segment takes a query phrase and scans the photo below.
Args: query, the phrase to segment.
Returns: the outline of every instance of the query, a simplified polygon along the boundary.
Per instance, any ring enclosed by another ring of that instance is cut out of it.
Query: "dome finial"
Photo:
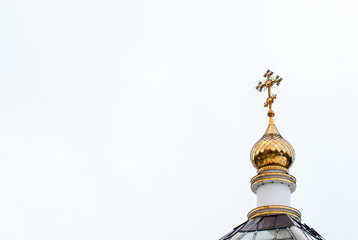
[[[292,164],[294,160],[294,150],[292,146],[281,135],[277,129],[274,122],[274,112],[272,109],[272,104],[276,98],[276,94],[271,95],[271,88],[276,85],[278,86],[283,79],[278,76],[277,75],[273,81],[273,72],[268,69],[264,75],[266,79],[265,83],[259,82],[256,88],[260,91],[268,89],[268,97],[264,103],[264,107],[269,107],[268,115],[269,117],[269,124],[263,136],[253,147],[251,153],[251,160],[254,166],[260,171],[261,168],[269,166],[275,166],[282,167],[288,170]]]
[[[268,69],[264,75],[264,76],[266,79],[267,80],[263,83],[260,81],[257,86],[256,89],[260,91],[265,90],[267,89],[268,91],[268,99],[267,97],[265,104],[264,102],[264,107],[269,107],[268,115],[270,118],[274,117],[275,114],[273,110],[272,109],[272,104],[274,103],[274,99],[276,99],[276,94],[271,95],[271,87],[274,87],[275,85],[279,86],[282,79],[277,75],[275,79],[272,78],[273,74],[275,74],[271,71],[269,70]]]

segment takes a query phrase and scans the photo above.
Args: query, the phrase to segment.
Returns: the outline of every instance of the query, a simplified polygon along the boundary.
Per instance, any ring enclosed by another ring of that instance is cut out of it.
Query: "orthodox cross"
[[[264,76],[266,79],[267,80],[263,83],[260,81],[257,86],[256,89],[260,91],[265,90],[267,89],[268,91],[268,99],[267,97],[265,104],[264,102],[264,107],[269,107],[268,115],[269,117],[273,117],[274,115],[274,113],[272,109],[272,105],[274,101],[275,98],[276,100],[276,94],[271,95],[271,87],[274,87],[275,85],[279,86],[282,79],[277,75],[274,80],[273,77],[273,72],[269,70],[268,69],[264,75]]]

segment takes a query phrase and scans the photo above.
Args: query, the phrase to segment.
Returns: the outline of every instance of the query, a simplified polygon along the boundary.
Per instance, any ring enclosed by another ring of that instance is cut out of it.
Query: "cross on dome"
[[[274,112],[272,109],[272,105],[277,95],[275,94],[271,95],[271,86],[272,88],[276,85],[278,87],[283,79],[277,75],[274,80],[272,77],[274,73],[271,71],[269,70],[268,69],[264,75],[264,76],[266,79],[267,80],[263,83],[260,81],[257,86],[256,89],[260,91],[265,90],[267,89],[268,91],[268,99],[267,97],[265,104],[264,102],[264,107],[269,107],[268,115],[269,117],[273,117],[274,116]]]

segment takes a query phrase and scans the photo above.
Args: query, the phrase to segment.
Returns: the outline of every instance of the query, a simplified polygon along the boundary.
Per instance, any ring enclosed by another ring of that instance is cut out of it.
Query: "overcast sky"
[[[179,240],[218,239],[246,220],[246,214],[256,206],[256,196],[250,190],[250,179],[257,174],[249,159],[250,149],[266,130],[268,119],[263,104],[267,95],[254,89],[268,67],[283,78],[282,84],[272,92],[278,95],[274,105],[276,127],[295,149],[297,159],[289,172],[297,178],[297,190],[292,196],[292,206],[302,211],[302,220],[327,239],[350,239],[356,235],[358,146],[357,141],[358,18],[356,1],[304,0],[205,1],[199,0],[164,1],[24,0],[1,0],[0,5],[0,238],[5,240],[50,239],[81,240],[114,239],[133,240],[140,239]]]

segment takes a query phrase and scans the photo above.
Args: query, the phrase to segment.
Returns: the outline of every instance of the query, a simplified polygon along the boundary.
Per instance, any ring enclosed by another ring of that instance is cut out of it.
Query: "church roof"
[[[245,222],[233,229],[234,230],[220,239],[221,240],[325,240],[316,231],[305,224],[303,224],[292,217],[286,214],[280,214],[282,215],[266,216],[262,216],[253,218]]]

